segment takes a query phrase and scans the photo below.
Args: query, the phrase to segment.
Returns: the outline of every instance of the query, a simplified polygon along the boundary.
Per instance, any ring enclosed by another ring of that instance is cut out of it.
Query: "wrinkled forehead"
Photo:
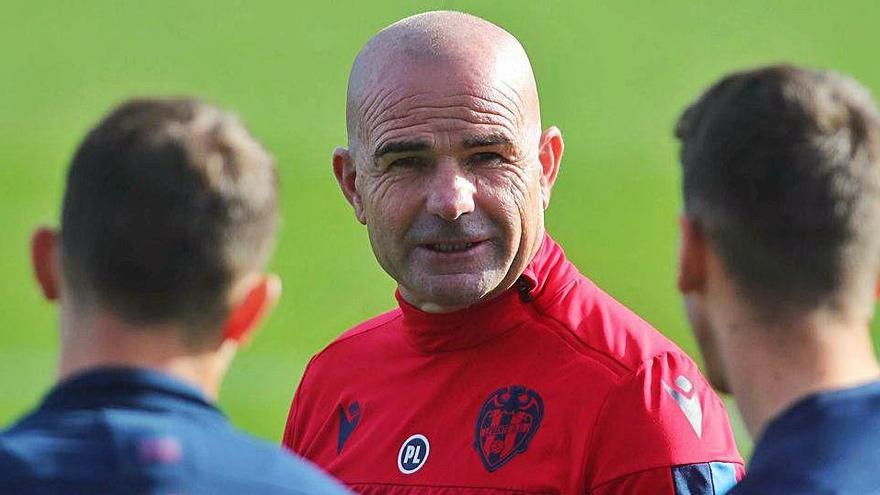
[[[458,140],[480,135],[499,135],[512,142],[521,139],[529,127],[526,116],[523,111],[524,103],[521,96],[507,86],[494,86],[483,84],[459,84],[442,87],[417,87],[395,86],[376,93],[372,98],[364,102],[358,127],[358,139],[362,145],[380,147],[384,141],[408,135],[417,134],[431,142],[435,140]]]
[[[522,139],[540,128],[540,118],[534,80],[529,67],[524,70],[521,61],[490,52],[481,54],[468,54],[427,59],[407,56],[403,53],[375,60],[372,66],[360,68],[362,72],[350,87],[348,109],[349,139],[369,148],[381,146],[381,142],[402,135],[416,133],[429,139],[447,135],[489,134],[506,136],[511,141]]]

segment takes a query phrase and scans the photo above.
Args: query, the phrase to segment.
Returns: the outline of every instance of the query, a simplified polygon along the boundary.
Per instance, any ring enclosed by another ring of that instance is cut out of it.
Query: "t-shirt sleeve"
[[[618,494],[725,494],[735,480],[743,476],[743,462],[737,450],[725,408],[691,359],[681,353],[664,353],[643,362],[641,366],[623,378],[608,395],[598,417],[590,443],[587,471],[589,493],[605,495]]]

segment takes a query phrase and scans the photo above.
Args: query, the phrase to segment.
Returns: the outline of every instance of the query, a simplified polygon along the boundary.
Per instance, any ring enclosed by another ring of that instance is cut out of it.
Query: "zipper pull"
[[[528,303],[532,302],[531,287],[529,283],[526,279],[521,277],[516,282],[519,295],[522,301]]]

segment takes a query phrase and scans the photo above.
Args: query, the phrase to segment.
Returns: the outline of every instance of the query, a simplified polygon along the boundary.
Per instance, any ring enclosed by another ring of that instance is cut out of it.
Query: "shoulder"
[[[645,360],[630,373],[622,377],[605,397],[593,426],[588,446],[591,457],[588,470],[593,487],[643,471],[665,467],[717,463],[729,464],[734,471],[741,472],[743,462],[738,452],[725,407],[692,360],[678,352],[665,352]]]
[[[835,486],[853,493],[869,493],[880,492],[880,475],[874,467],[880,463],[880,414],[880,381],[863,386],[821,393],[804,398],[779,416],[769,425],[756,446],[744,487],[766,490],[780,485],[799,490],[792,493],[814,493],[820,489]]]
[[[363,345],[372,343],[381,345],[383,337],[390,337],[381,331],[395,325],[393,324],[403,316],[399,308],[395,308],[365,321],[347,330],[340,335],[314,357],[316,358],[329,353],[352,348],[359,348]]]
[[[565,339],[584,356],[603,363],[612,374],[593,427],[588,449],[593,454],[590,466],[593,487],[621,476],[658,467],[713,462],[726,462],[741,466],[725,408],[692,359],[676,345],[629,309],[603,291],[585,277],[578,275],[562,290],[546,295],[536,301],[539,312],[559,339]]]
[[[216,412],[202,418],[186,414],[159,414],[136,410],[94,410],[30,415],[0,435],[0,492],[7,493],[6,486],[12,484],[17,490],[51,483],[62,484],[74,490],[115,493],[113,486],[146,486],[158,483],[186,491],[193,487],[204,493],[260,493],[273,494],[344,493],[336,483],[306,462],[292,456],[277,446],[255,438],[234,428]],[[95,465],[104,467],[95,471]]]
[[[535,304],[545,319],[553,322],[563,334],[562,337],[578,342],[583,351],[602,361],[620,377],[632,374],[658,356],[675,355],[677,359],[686,362],[692,361],[675,344],[627,307],[606,293],[585,276],[577,274],[564,289],[541,297]]]
[[[279,446],[249,436],[238,431],[238,449],[229,449],[234,458],[230,458],[231,464],[217,463],[215,475],[210,476],[210,480],[222,480],[223,493],[246,493],[289,494],[293,495],[319,493],[331,495],[348,493],[341,485],[310,463],[284,450]]]
[[[825,456],[837,457],[839,455],[858,457],[870,456],[880,461],[880,450],[874,449],[880,440],[880,417],[877,413],[880,408],[880,380],[860,386],[822,392],[802,398],[778,416],[769,424],[756,449],[756,460],[763,460],[762,452],[773,448],[777,455],[783,454],[788,456],[802,454],[799,450],[805,447],[820,447],[816,459]]]
[[[394,331],[402,317],[402,313],[398,307],[363,322],[347,330],[311,358],[303,374],[303,380],[325,368],[329,367],[332,372],[339,360],[343,360],[347,363],[358,363],[357,356],[376,356],[388,351],[390,342],[401,338],[399,332]]]
[[[403,316],[400,309],[394,309],[370,319],[348,330],[310,359],[303,372],[292,402],[283,438],[284,445],[294,448],[298,423],[308,421],[313,415],[311,411],[320,404],[333,403],[337,398],[340,390],[350,383],[353,377],[369,376],[376,371],[377,367],[394,360],[394,346],[390,343],[402,340],[399,323]]]
[[[359,337],[366,336],[372,332],[385,326],[402,316],[400,308],[395,308],[367,320],[349,329],[343,333],[332,342],[330,346],[346,343],[348,341]]]
[[[0,434],[0,457],[4,466],[17,462],[18,466],[36,465],[42,463],[44,467],[66,453],[75,457],[100,450],[97,446],[106,445],[111,435],[99,411],[83,411],[76,413],[37,410],[23,417]]]
[[[63,485],[74,492],[84,487],[95,487],[116,474],[118,462],[111,448],[107,448],[108,433],[104,427],[91,419],[96,415],[92,414],[86,419],[70,415],[38,410],[22,418],[7,430],[0,434],[0,493],[33,493],[34,489],[45,490],[47,486]],[[92,469],[94,465],[106,466],[101,470]]]
[[[10,433],[8,431],[0,433],[0,480],[9,480],[14,476],[20,476],[29,472],[32,468],[32,462],[28,462],[27,458],[20,451]]]

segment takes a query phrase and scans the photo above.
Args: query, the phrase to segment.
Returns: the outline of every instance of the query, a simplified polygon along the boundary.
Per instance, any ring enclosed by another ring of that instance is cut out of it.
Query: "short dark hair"
[[[76,152],[69,169],[61,223],[62,267],[73,298],[99,304],[127,321],[138,323],[177,322],[185,325],[188,341],[197,345],[218,337],[217,327],[228,317],[230,287],[239,275],[263,268],[272,248],[278,220],[277,173],[271,156],[247,131],[236,116],[194,99],[184,98],[135,99],[121,104],[91,130]]]
[[[874,287],[880,265],[880,120],[869,92],[851,79],[832,72],[780,65],[735,73],[718,81],[684,112],[677,125],[676,135],[681,141],[685,214],[700,221],[724,266],[754,303],[774,312],[783,307],[800,309],[825,304],[837,306],[842,287]]]

